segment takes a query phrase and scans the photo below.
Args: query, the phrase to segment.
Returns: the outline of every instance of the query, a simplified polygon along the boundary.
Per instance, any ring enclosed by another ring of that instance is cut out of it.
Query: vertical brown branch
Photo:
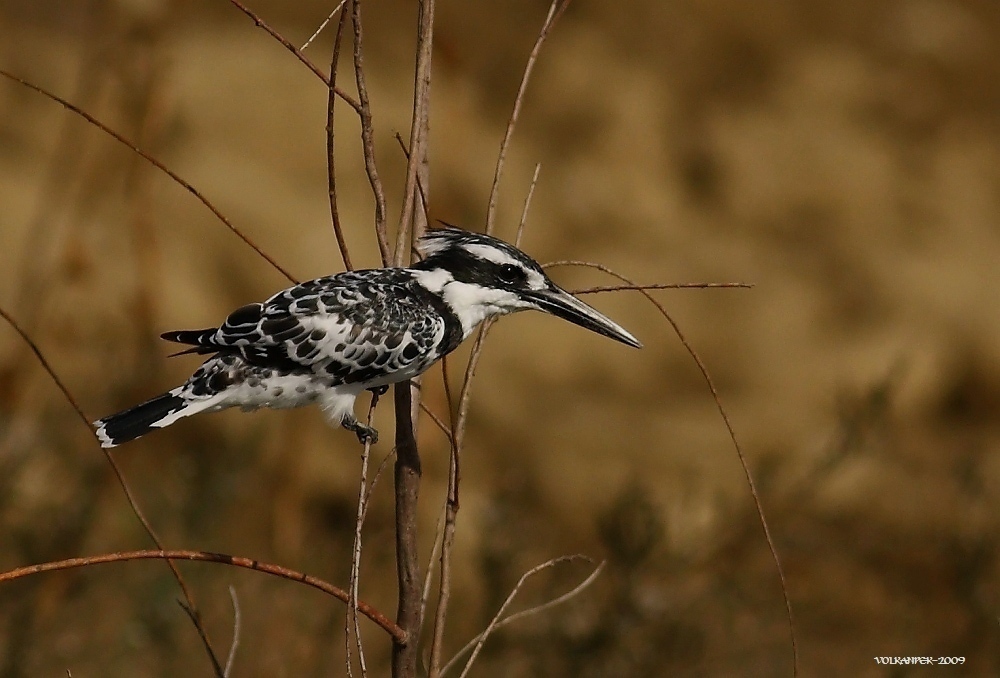
[[[415,422],[419,413],[419,392],[409,380],[396,385],[394,392],[396,435],[396,457],[395,473],[398,598],[397,624],[410,634],[411,641],[406,645],[394,642],[392,657],[392,674],[394,678],[412,678],[417,675],[419,630],[421,623],[421,587],[417,537],[417,506],[421,468],[415,433]],[[434,10],[434,0],[421,0],[419,4],[418,35],[410,142],[403,208],[401,212],[393,261],[397,265],[404,265],[411,260],[412,245],[427,225],[421,210],[414,214],[413,206],[418,189],[427,190],[428,123]]]
[[[327,113],[327,153],[328,189],[332,223],[340,252],[346,269],[353,270],[352,264],[341,224],[338,206],[336,182],[335,149],[335,104],[338,95],[336,89],[337,69],[345,24],[347,20],[347,14],[346,10],[341,13],[336,34],[332,55],[329,79],[329,89]]]
[[[394,642],[392,650],[392,678],[416,678],[418,662],[418,632],[420,624],[420,611],[421,595],[417,535],[417,509],[421,471],[421,463],[412,427],[410,382],[404,382],[394,387],[394,401],[396,428],[395,437],[396,452],[395,473],[395,504],[398,601],[396,624],[409,635],[409,643]]]

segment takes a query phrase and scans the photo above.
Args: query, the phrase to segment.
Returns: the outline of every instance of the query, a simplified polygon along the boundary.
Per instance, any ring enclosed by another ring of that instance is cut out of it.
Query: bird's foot
[[[383,396],[388,390],[388,385],[382,385],[374,388],[366,389],[372,394],[371,407],[374,408],[378,402],[381,396]]]
[[[372,427],[366,426],[355,420],[345,420],[341,425],[346,429],[355,433],[359,441],[362,445],[370,443],[374,444],[378,442],[378,431]]]

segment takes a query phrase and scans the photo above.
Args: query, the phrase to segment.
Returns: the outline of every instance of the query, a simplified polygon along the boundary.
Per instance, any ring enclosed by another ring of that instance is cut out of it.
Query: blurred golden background
[[[751,463],[787,574],[804,676],[996,675],[1000,668],[1000,413],[1000,224],[1000,6],[992,0],[657,0],[624,4],[574,1],[542,50],[501,185],[499,235],[511,241],[536,162],[542,164],[523,247],[541,261],[566,258],[599,261],[641,282],[742,281],[754,289],[656,291],[710,369]],[[540,314],[520,314],[495,326],[478,372],[465,456],[447,647],[454,652],[486,624],[523,571],[550,558],[579,551],[610,562],[601,580],[571,602],[505,630],[487,642],[475,676],[790,675],[787,623],[777,578],[737,458],[704,380],[668,325],[638,293],[627,292],[587,299],[641,337],[646,349],[634,351]],[[287,283],[184,190],[92,126],[20,84],[0,80],[0,304],[26,327],[92,420],[174,386],[198,364],[156,339],[161,331],[215,325],[233,308],[269,295]],[[77,104],[178,171],[299,280],[342,270],[329,220],[325,159],[326,87],[230,3],[158,0],[1,0],[0,66]],[[195,417],[115,452],[140,503],[167,546],[248,555],[347,584],[359,468],[357,444],[313,410]],[[0,331],[0,569],[99,552],[150,547],[101,452],[26,346],[10,328]],[[198,637],[177,605],[177,585],[163,563],[141,562],[46,574],[0,586],[0,676],[211,675]],[[525,61],[545,16],[546,1],[440,4],[437,10],[431,120],[431,216],[481,229],[497,153]],[[183,564],[217,646],[224,650],[233,629],[228,584],[239,596],[243,623],[235,676],[315,676],[343,674],[343,606],[313,590],[252,572],[204,564]],[[392,133],[409,133],[415,7],[399,0],[366,4],[366,62],[380,163],[395,224],[405,164]],[[340,207],[356,264],[376,265],[371,196],[363,169],[356,117],[346,106],[338,115]],[[378,485],[366,526],[360,596],[391,615],[395,612],[391,481]],[[428,554],[446,486],[447,443],[428,421],[422,423],[421,540]],[[331,11],[332,2],[257,0],[250,7],[299,46]],[[587,572],[566,565],[529,584],[518,605],[541,602],[573,587]],[[874,656],[966,656],[963,667],[880,668]],[[371,625],[362,627],[372,675],[386,675],[388,641]],[[594,271],[559,269],[552,276],[569,288],[613,282]],[[331,26],[305,52],[325,70],[333,41]],[[424,388],[430,407],[445,413],[438,369]],[[384,440],[391,440],[391,407],[376,414]],[[339,80],[354,91],[348,58]]]

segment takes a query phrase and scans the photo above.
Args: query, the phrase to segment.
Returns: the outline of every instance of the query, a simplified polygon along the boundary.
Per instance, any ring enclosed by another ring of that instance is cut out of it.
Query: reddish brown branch
[[[296,47],[283,36],[269,25],[258,15],[237,0],[229,0],[233,5],[249,17],[256,26],[264,30],[293,54],[308,68],[329,87],[334,89],[337,95],[360,114],[361,110],[359,102],[349,95],[333,85],[334,75],[328,76],[321,71],[300,49]]]
[[[90,421],[36,344],[4,309],[0,308],[0,315],[17,332],[32,351],[96,441],[100,442]],[[214,651],[206,630],[203,625],[193,597],[185,581],[174,563],[168,560],[167,562],[185,598],[187,611],[206,649],[217,675],[223,676],[222,668]],[[123,473],[109,449],[101,448],[119,483],[133,512],[154,544],[162,551],[164,548],[157,535],[141,510]]]
[[[103,564],[147,559],[200,561],[228,565],[257,571],[304,584],[328,594],[345,603],[349,600],[348,592],[319,578],[278,565],[260,562],[254,559],[210,552],[185,550],[166,550],[160,549],[110,553],[69,559],[27,566],[0,573],[0,583],[40,573]],[[386,631],[397,643],[405,644],[409,641],[406,632],[376,609],[363,601],[358,601],[358,610]]]
[[[67,109],[83,118],[88,122],[130,149],[169,177],[197,198],[231,231],[292,283],[298,281],[259,247],[226,217],[198,190],[158,160],[83,110],[66,100],[42,88],[8,72],[0,69],[0,74],[60,104]]]
[[[728,415],[722,403],[713,379],[700,356],[687,339],[676,322],[663,306],[648,291],[624,276],[603,265],[592,262],[578,261],[558,261],[545,264],[543,268],[562,266],[581,266],[597,269],[619,279],[627,285],[640,291],[658,310],[671,326],[674,332],[696,364],[708,387],[735,449],[740,464],[744,473],[766,542],[776,568],[785,605],[790,635],[793,665],[793,676],[798,676],[798,648],[791,602],[783,567],[775,545],[749,465]]]

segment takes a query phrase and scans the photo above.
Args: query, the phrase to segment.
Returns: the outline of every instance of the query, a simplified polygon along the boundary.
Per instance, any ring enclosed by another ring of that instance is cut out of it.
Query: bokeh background
[[[993,0],[650,0],[625,4],[577,0],[543,49],[502,183],[498,233],[511,240],[535,164],[542,164],[523,247],[540,260],[588,258],[643,282],[748,281],[754,289],[655,292],[708,365],[751,464],[786,571],[805,676],[995,675],[1000,669],[1000,314],[1000,6]],[[492,332],[476,381],[463,477],[447,647],[455,651],[484,626],[523,571],[554,556],[580,552],[610,563],[600,581],[572,602],[507,629],[487,643],[476,676],[790,675],[787,623],[778,582],[737,458],[703,378],[664,319],[637,293],[589,298],[646,342],[637,352],[535,313],[505,319]],[[0,303],[26,327],[92,419],[178,384],[195,366],[155,338],[165,329],[205,327],[287,283],[185,191],[87,123],[18,84],[0,81]],[[325,171],[325,87],[230,3],[154,0],[0,1],[0,66],[73,101],[149,151],[194,184],[255,241],[302,280],[342,269],[329,222]],[[353,436],[326,428],[316,410],[199,416],[115,453],[146,513],[168,546],[243,554],[346,583],[360,462]],[[0,568],[149,545],[93,439],[13,331],[0,329]],[[0,676],[211,675],[199,642],[178,604],[176,585],[163,563],[141,562],[43,575],[0,586]],[[545,1],[512,0],[494,3],[439,3],[435,38],[431,140],[431,216],[472,228],[483,225],[495,159],[523,66],[547,7]],[[243,622],[235,676],[311,676],[343,673],[343,607],[313,590],[255,573],[205,564],[183,564],[217,645],[225,649],[233,627],[229,585],[239,596]],[[392,133],[409,133],[415,7],[395,0],[367,4],[367,72],[375,117],[377,152],[395,222],[405,164]],[[341,208],[356,263],[375,265],[372,212],[354,114],[345,106],[338,117]],[[392,614],[395,606],[391,484],[382,479],[367,521],[361,596]],[[447,442],[424,421],[420,540],[428,554],[446,483]],[[298,46],[331,10],[332,2],[257,0],[252,8]],[[567,566],[550,571],[523,590],[523,607],[574,587],[588,570]],[[964,667],[878,668],[874,656],[965,656]],[[377,628],[362,626],[372,673],[385,675],[388,644]],[[596,271],[560,269],[553,276],[570,288],[610,282]],[[446,410],[437,369],[427,378],[426,401],[441,415]],[[306,52],[327,67],[332,36],[328,30]],[[382,407],[377,426],[391,431],[390,407]]]

